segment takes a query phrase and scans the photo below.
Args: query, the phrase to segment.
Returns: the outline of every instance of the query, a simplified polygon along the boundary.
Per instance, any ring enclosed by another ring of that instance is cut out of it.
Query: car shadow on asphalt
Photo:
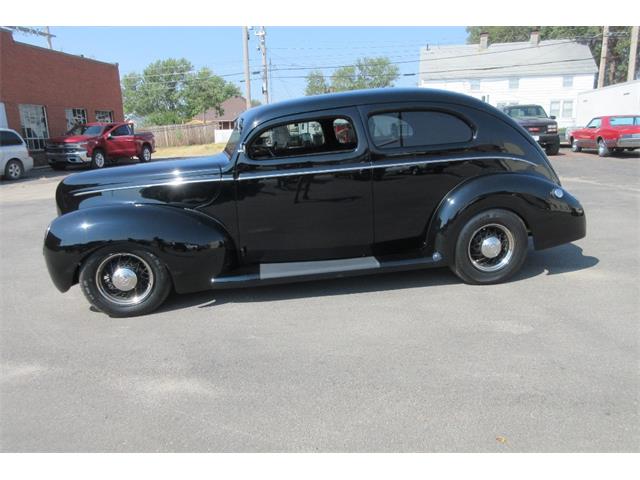
[[[185,309],[190,307],[209,308],[229,303],[266,302],[307,298],[377,292],[458,284],[463,282],[447,268],[421,270],[368,275],[364,276],[283,284],[209,291],[180,295],[173,293],[156,313]],[[524,280],[541,275],[553,275],[584,270],[594,266],[600,261],[596,257],[584,255],[582,249],[573,243],[537,252],[530,249],[527,259],[520,272],[511,279],[509,283]]]

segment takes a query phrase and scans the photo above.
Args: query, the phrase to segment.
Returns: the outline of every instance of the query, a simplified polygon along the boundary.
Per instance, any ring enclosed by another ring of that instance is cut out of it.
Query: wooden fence
[[[139,130],[153,133],[156,141],[156,147],[161,148],[166,147],[207,144],[211,143],[215,143],[215,131],[218,123],[210,124],[192,124],[140,127]]]

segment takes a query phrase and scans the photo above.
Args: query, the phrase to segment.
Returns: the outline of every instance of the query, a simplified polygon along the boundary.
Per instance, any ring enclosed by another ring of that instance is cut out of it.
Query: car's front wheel
[[[451,269],[464,281],[471,284],[490,284],[504,282],[519,270],[526,257],[528,246],[528,234],[524,223],[520,217],[512,212],[500,209],[493,209],[478,214],[471,218],[461,229],[456,242],[454,262]]]
[[[168,271],[158,257],[145,250],[125,247],[110,247],[98,251],[91,255],[81,268],[79,279],[80,285],[87,300],[97,309],[113,317],[125,317],[143,315],[152,312],[162,304],[171,290],[171,281]]]
[[[556,155],[559,153],[560,145],[558,144],[553,144],[545,147],[545,153],[548,155]]]
[[[583,149],[578,145],[577,140],[572,138],[571,141],[571,150],[576,153],[581,151]]]
[[[105,153],[101,150],[95,150],[92,155],[91,168],[94,169],[99,169],[104,167],[106,162],[106,158]]]

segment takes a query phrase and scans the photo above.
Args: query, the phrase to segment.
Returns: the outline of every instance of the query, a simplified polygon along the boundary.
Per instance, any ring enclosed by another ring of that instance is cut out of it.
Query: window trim
[[[20,109],[21,106],[34,107],[40,107],[42,110],[44,120],[44,124],[46,133],[46,137],[42,138],[38,137],[29,137],[25,135],[21,135],[26,145],[26,148],[31,151],[44,151],[46,142],[50,137],[49,125],[48,118],[48,114],[46,105],[34,104],[18,104],[18,112],[20,120],[20,126],[22,131],[26,128],[23,123],[22,113]],[[31,148],[28,140],[42,140],[43,144],[43,148]]]
[[[309,112],[294,116],[287,119],[281,118],[266,122],[263,126],[258,127],[249,133],[244,141],[240,142],[244,145],[244,156],[243,161],[248,164],[255,165],[278,165],[284,163],[291,163],[290,159],[302,159],[310,157],[318,157],[343,154],[352,154],[360,149],[362,143],[360,140],[361,136],[358,131],[357,123],[352,115],[335,111],[335,113],[313,112]],[[354,149],[337,150],[325,152],[319,152],[296,155],[290,155],[264,159],[256,159],[251,157],[249,153],[250,146],[260,135],[269,130],[285,125],[296,123],[300,123],[311,122],[330,118],[336,119],[341,118],[349,121],[353,126],[356,137],[356,145]]]
[[[83,111],[84,113],[84,122],[80,124],[84,124],[88,123],[88,113],[86,108],[78,107],[67,107],[69,108],[65,108],[65,118],[67,122],[67,131],[71,130],[74,126],[79,124],[80,123],[74,123],[73,125],[69,126],[69,118],[67,114],[70,110],[71,114],[71,119],[75,119],[74,111],[79,110]]]
[[[94,116],[96,120],[96,122],[109,124],[114,122],[114,110],[95,110],[94,112]],[[111,118],[107,121],[98,119],[98,115],[99,111],[101,113],[109,113],[110,117]]]
[[[478,130],[474,122],[459,112],[437,106],[396,104],[398,105],[391,105],[385,108],[374,108],[366,112],[365,130],[370,149],[375,152],[381,155],[385,155],[409,153],[425,153],[438,150],[443,150],[443,146],[447,150],[453,150],[470,144],[477,138]],[[376,146],[369,130],[368,125],[369,119],[373,116],[386,113],[411,112],[423,112],[425,111],[443,113],[456,117],[468,126],[471,131],[471,136],[469,140],[463,142],[447,143],[413,146],[402,146],[387,148],[381,148]]]

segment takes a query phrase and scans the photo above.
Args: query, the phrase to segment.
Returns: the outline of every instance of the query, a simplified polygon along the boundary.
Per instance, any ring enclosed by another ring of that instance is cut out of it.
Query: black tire
[[[141,150],[141,154],[138,158],[140,162],[142,162],[147,163],[151,161],[151,149],[148,145],[144,145]]]
[[[7,162],[5,166],[4,173],[4,178],[8,180],[17,180],[21,178],[24,174],[24,167],[21,161],[17,159],[12,159]]]
[[[572,137],[570,140],[571,145],[571,149],[572,151],[577,153],[581,152],[582,148],[578,145],[576,140]]]
[[[528,237],[525,225],[521,218],[513,212],[500,209],[492,209],[480,213],[471,218],[460,230],[456,242],[454,260],[451,266],[453,272],[465,282],[471,284],[492,284],[504,282],[520,269],[527,255],[528,243]],[[485,257],[478,249],[480,239],[488,240],[491,236],[499,239],[499,253],[493,258]]]
[[[128,317],[148,314],[155,310],[164,302],[171,290],[172,284],[168,270],[158,257],[151,253],[136,246],[124,245],[116,245],[101,249],[91,255],[84,263],[81,268],[79,278],[80,286],[85,296],[91,305],[112,317]],[[128,290],[120,290],[114,286],[115,281],[113,262],[120,262],[133,271],[133,266],[140,267],[135,269],[137,273],[135,286]],[[117,300],[113,299],[119,295],[128,296]],[[144,275],[147,269],[152,273]],[[143,283],[145,277],[147,282]]]
[[[546,154],[549,155],[556,155],[559,153],[560,145],[558,144],[554,144],[552,145],[548,145],[545,149]]]
[[[605,157],[609,156],[610,152],[610,151],[605,142],[602,138],[599,138],[597,143],[598,155],[601,157]]]
[[[54,164],[50,164],[50,166],[53,170],[57,171],[61,171],[66,170],[66,165],[64,164],[56,163],[52,163]]]
[[[92,169],[99,169],[104,167],[107,161],[106,155],[103,150],[95,149],[92,155],[91,168]]]
[[[624,152],[624,148],[614,148],[613,151],[618,154],[622,153]]]

